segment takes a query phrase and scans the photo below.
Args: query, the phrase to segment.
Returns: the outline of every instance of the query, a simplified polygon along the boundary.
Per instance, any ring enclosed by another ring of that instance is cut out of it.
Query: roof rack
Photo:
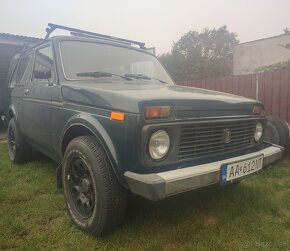
[[[131,45],[137,45],[142,49],[146,49],[145,47],[145,43],[132,40],[125,39],[107,35],[82,30],[68,27],[50,23],[48,23],[48,27],[46,29],[47,35],[46,33],[45,39],[49,38],[50,34],[57,29],[59,29],[69,31],[71,32],[71,35],[84,36],[93,38],[97,38],[106,40],[115,41]]]
[[[94,36],[81,33],[74,32],[70,32],[71,35],[74,36],[88,38],[95,38],[95,39],[99,37]],[[127,45],[131,45],[131,43],[127,42],[122,42],[122,43]],[[112,41],[112,39],[104,38],[100,38],[103,40],[107,40]]]

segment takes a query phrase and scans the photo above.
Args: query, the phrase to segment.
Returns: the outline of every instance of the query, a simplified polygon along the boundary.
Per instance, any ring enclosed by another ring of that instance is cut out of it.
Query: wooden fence
[[[290,123],[290,69],[286,70],[246,75],[212,78],[196,80],[183,81],[178,83],[180,85],[195,87],[213,90],[230,93],[254,99],[257,98],[264,103],[266,114],[280,117]]]

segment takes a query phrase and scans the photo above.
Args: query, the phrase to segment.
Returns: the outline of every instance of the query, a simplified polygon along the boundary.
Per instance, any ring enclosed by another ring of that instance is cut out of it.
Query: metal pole
[[[259,88],[259,78],[257,73],[256,75],[256,99],[258,102]]]

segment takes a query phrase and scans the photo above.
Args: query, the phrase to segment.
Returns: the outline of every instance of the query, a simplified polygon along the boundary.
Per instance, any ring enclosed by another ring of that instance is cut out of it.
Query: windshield
[[[136,80],[148,83],[173,84],[171,79],[158,60],[152,55],[135,50],[122,47],[96,43],[83,41],[63,41],[61,44],[61,54],[65,75],[68,80],[77,80],[94,79],[98,80],[106,78],[113,81]]]

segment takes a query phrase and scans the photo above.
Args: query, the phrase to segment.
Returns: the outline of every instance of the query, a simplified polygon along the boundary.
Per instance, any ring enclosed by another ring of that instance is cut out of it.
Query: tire
[[[74,139],[70,142],[65,152],[62,173],[62,179],[67,208],[71,219],[76,226],[83,231],[98,235],[102,235],[111,231],[121,223],[126,214],[128,199],[128,195],[127,191],[118,181],[107,156],[95,137],[91,136],[82,136]]]
[[[10,160],[14,163],[19,164],[23,163],[26,161],[28,161],[31,153],[31,147],[25,143],[21,134],[17,126],[15,118],[13,118],[9,121],[7,133],[8,147],[8,152]]]
[[[279,120],[275,117],[268,117],[268,124],[272,124],[277,130],[279,135],[279,145],[285,147],[286,147],[287,141],[287,135],[289,138],[289,133],[287,132],[283,126],[283,125],[282,121]],[[285,125],[286,127],[286,124]]]
[[[290,148],[290,127],[288,123],[289,122],[284,121],[284,125],[288,132],[289,133],[285,133],[288,135],[287,140],[287,142],[285,148],[285,152],[289,152]]]
[[[264,140],[266,141],[274,144],[280,145],[280,138],[279,133],[275,126],[271,123],[267,123],[267,127],[266,125]]]
[[[278,131],[280,139],[280,145],[284,147],[287,151],[289,148],[289,129],[286,123],[286,122],[281,119],[277,117],[268,117],[268,123],[272,123],[276,128]]]

